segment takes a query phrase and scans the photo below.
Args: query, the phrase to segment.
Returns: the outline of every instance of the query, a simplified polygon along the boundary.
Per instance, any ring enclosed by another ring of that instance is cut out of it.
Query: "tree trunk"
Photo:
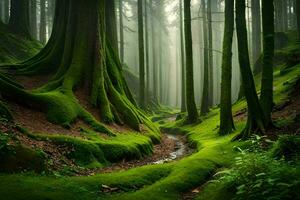
[[[117,123],[121,124],[125,123],[135,130],[139,131],[143,123],[148,129],[158,132],[158,131],[137,107],[123,75],[119,58],[111,45],[107,40],[105,14],[105,0],[92,0],[88,1],[82,0],[65,0],[63,1],[57,1],[56,10],[52,35],[44,49],[34,57],[25,62],[13,67],[17,74],[32,74],[49,73],[51,72],[55,74],[48,83],[32,92],[19,88],[4,79],[0,78],[0,91],[16,98],[20,98],[31,105],[35,105],[47,113],[48,120],[57,124],[68,126],[77,119],[81,119],[96,131],[109,134],[113,134],[107,127],[96,120],[94,116],[84,109],[76,95],[82,93],[89,103],[99,110],[101,121],[107,123]]]
[[[9,21],[9,25],[10,29],[16,33],[28,38],[31,38],[30,33],[30,28],[29,9],[29,0],[21,0],[23,1],[17,0],[11,0],[11,12]]]
[[[196,105],[195,101],[194,90],[193,59],[192,36],[191,25],[191,16],[190,7],[191,0],[184,0],[184,17],[185,43],[186,63],[186,98],[188,117],[188,122],[190,123],[194,123],[198,121],[198,114]]]
[[[105,7],[106,5],[105,11],[106,29],[108,40],[116,53],[118,52],[118,45],[117,30],[116,15],[115,4],[115,0],[105,0]]]
[[[10,4],[10,0],[4,0],[4,23],[8,23],[9,22],[9,18]]]
[[[209,107],[212,107],[214,103],[214,77],[213,52],[213,42],[212,23],[212,14],[211,1],[213,0],[207,0],[207,15],[208,39],[208,59],[209,67],[208,65],[209,71],[209,94],[208,92],[209,98]]]
[[[183,11],[182,0],[179,0],[179,7],[180,16],[179,14],[180,20],[180,47],[181,53],[180,51],[181,63],[181,112],[186,112],[186,96],[185,75],[185,61],[184,44],[184,39],[183,22]]]
[[[233,43],[234,23],[234,0],[225,0],[225,25],[223,45],[222,68],[221,94],[220,111],[220,127],[219,132],[222,136],[230,133],[235,129],[232,114],[232,99],[231,95],[232,63],[232,47]]]
[[[46,23],[46,0],[40,0],[40,33],[39,37],[40,41],[42,44],[46,44],[47,40]]]
[[[138,29],[139,47],[139,78],[140,82],[139,89],[140,89],[139,94],[139,103],[142,108],[145,108],[145,69],[144,48],[144,32],[143,13],[143,0],[138,0]]]
[[[261,54],[261,23],[260,4],[260,0],[251,0],[251,6],[252,24],[252,50],[253,64],[255,64]],[[256,71],[256,69],[253,70]]]
[[[119,24],[120,40],[120,58],[123,65],[124,62],[124,35],[123,14],[123,0],[119,0]]]
[[[153,93],[155,101],[159,101],[158,100],[158,90],[157,83],[158,85],[157,72],[157,65],[156,48],[156,39],[155,26],[154,17],[152,17],[151,22],[151,23],[152,47],[153,67],[152,65],[153,73]],[[153,0],[150,0],[151,8],[152,12],[155,9]],[[159,102],[155,102],[157,103]]]
[[[201,3],[202,9],[203,27],[203,35],[204,51],[203,49],[204,55],[203,57],[204,61],[204,72],[203,91],[202,96],[201,111],[201,115],[204,115],[208,113],[209,111],[209,58],[208,41],[207,26],[207,22],[206,7],[205,0],[202,0]]]
[[[238,42],[239,60],[240,68],[242,77],[243,87],[244,87],[245,95],[248,107],[248,115],[247,124],[245,128],[235,139],[248,139],[252,133],[265,133],[265,121],[264,114],[261,107],[256,91],[254,80],[251,69],[249,56],[248,45],[246,22],[245,7],[245,0],[236,0],[236,25]]]
[[[145,47],[146,65],[146,86],[145,93],[146,95],[145,100],[146,98],[145,103],[148,104],[149,97],[150,85],[150,66],[149,49],[149,31],[148,26],[149,22],[148,13],[147,5],[148,7],[147,0],[145,2],[145,35]]]
[[[30,24],[31,32],[31,36],[35,39],[39,38],[38,37],[37,30],[37,4],[36,0],[31,0],[30,5],[30,19],[31,23]]]
[[[263,31],[263,68],[262,72],[261,93],[260,102],[263,109],[265,116],[266,127],[267,126],[272,123],[271,114],[273,106],[273,68],[274,46],[274,9],[273,0],[262,0],[262,9]]]

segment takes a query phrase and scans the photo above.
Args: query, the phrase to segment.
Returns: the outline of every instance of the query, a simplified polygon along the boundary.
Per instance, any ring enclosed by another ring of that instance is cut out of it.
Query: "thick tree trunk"
[[[263,109],[265,116],[266,127],[267,126],[272,123],[271,114],[273,106],[273,68],[274,46],[274,9],[273,0],[262,0],[262,8],[263,30],[263,68],[262,72],[261,93],[260,102]]]
[[[225,25],[223,45],[222,68],[221,94],[220,111],[220,127],[219,132],[222,136],[232,132],[235,129],[232,114],[232,99],[231,94],[232,64],[232,48],[234,28],[234,0],[225,0]]]
[[[47,40],[46,23],[46,0],[40,0],[40,30],[39,39],[42,44],[46,44]]]
[[[180,16],[179,14],[180,20],[180,48],[181,68],[181,112],[186,112],[186,93],[185,76],[185,61],[184,44],[184,38],[183,21],[183,11],[182,0],[179,0],[179,7]]]
[[[203,57],[204,61],[204,75],[202,99],[201,106],[201,115],[204,115],[208,113],[209,111],[209,54],[208,43],[207,24],[206,5],[205,0],[202,0],[201,3],[202,9],[203,27],[202,32],[203,30],[203,35],[204,51],[203,49],[204,55]]]
[[[245,95],[248,107],[248,115],[247,124],[245,128],[235,139],[248,139],[252,133],[265,133],[265,119],[256,91],[254,80],[251,69],[249,56],[248,45],[246,22],[245,7],[245,0],[236,0],[236,24],[238,43],[239,59],[240,67],[242,78],[243,85],[245,93]]]
[[[120,58],[123,65],[124,62],[124,35],[123,14],[123,0],[119,0],[119,24],[120,40]]]
[[[157,72],[157,68],[156,45],[156,39],[155,24],[154,17],[152,17],[151,22],[151,26],[152,44],[152,56],[153,62],[152,60],[153,66],[152,65],[153,73],[152,71],[153,76],[153,91],[154,99],[157,101],[158,101],[158,81]],[[151,8],[152,12],[155,9],[153,0],[150,0]],[[159,102],[155,102],[157,103]]]
[[[28,38],[31,38],[30,33],[30,27],[29,8],[29,0],[21,0],[23,1],[17,0],[11,0],[11,12],[9,21],[9,25],[10,29],[16,33],[24,36]]]
[[[65,0],[63,1],[57,1],[55,18],[54,22],[53,33],[47,45],[39,54],[25,62],[13,67],[17,74],[38,74],[47,71],[55,74],[47,84],[33,92],[27,91],[20,88],[0,76],[0,90],[4,93],[23,100],[31,105],[36,105],[47,113],[48,120],[61,125],[68,126],[78,118],[83,120],[95,130],[103,133],[112,134],[112,132],[104,125],[99,122],[85,109],[77,99],[76,94],[81,91],[86,95],[87,99],[94,107],[99,109],[101,121],[108,123],[117,123],[121,124],[125,123],[134,129],[139,131],[142,123],[151,130],[158,132],[155,127],[151,126],[151,123],[137,107],[124,78],[121,67],[121,63],[111,44],[107,41],[105,17],[105,0],[92,0],[88,1],[82,0]]]
[[[144,32],[143,13],[143,0],[138,0],[138,29],[139,47],[139,78],[140,82],[139,89],[139,103],[142,108],[145,108],[145,57],[144,59],[145,55],[144,38]]]
[[[255,64],[261,54],[261,23],[260,4],[260,0],[251,0],[251,6],[252,24],[252,60],[253,62],[251,63]],[[256,69],[253,70],[256,71]]]
[[[34,39],[37,39],[38,38],[37,29],[37,4],[36,0],[31,0],[30,5],[30,19],[31,23],[30,24],[31,34]]]
[[[185,43],[186,63],[186,98],[188,117],[188,122],[190,123],[194,123],[198,121],[198,114],[196,104],[195,102],[194,89],[193,58],[192,38],[191,23],[191,17],[190,6],[191,8],[190,2],[192,0],[184,0],[184,17]]]

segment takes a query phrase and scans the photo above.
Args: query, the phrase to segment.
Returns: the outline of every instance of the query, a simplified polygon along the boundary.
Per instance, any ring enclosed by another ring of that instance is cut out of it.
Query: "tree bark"
[[[183,21],[183,11],[182,0],[179,0],[179,9],[180,15],[179,13],[180,21],[180,46],[181,68],[181,112],[186,112],[186,93],[185,76],[185,60],[184,43],[184,38]]]
[[[145,7],[144,5],[145,11],[145,54],[146,60],[145,64],[146,68],[146,81],[145,98],[145,103],[148,104],[148,100],[150,99],[149,95],[150,87],[150,66],[149,49],[149,31],[148,26],[149,26],[148,9],[148,5],[147,0],[145,2]]]
[[[261,54],[261,23],[260,4],[260,0],[251,0],[251,6],[252,24],[252,56],[253,58],[252,63],[255,64]],[[256,71],[256,69],[253,70]]]
[[[138,29],[139,47],[139,78],[140,82],[139,89],[139,103],[142,108],[145,108],[145,57],[144,37],[144,32],[143,13],[143,0],[138,0]]]
[[[232,94],[231,90],[232,68],[232,47],[233,43],[234,23],[234,0],[225,0],[225,25],[223,45],[222,68],[221,94],[220,111],[220,127],[219,131],[220,135],[225,135],[231,133],[235,129],[232,114],[232,99],[231,94]]]
[[[38,37],[37,30],[37,4],[36,0],[31,0],[30,5],[30,18],[31,24],[30,22],[31,36],[35,39],[39,38]]]
[[[198,121],[198,114],[196,104],[195,102],[194,89],[193,58],[192,38],[191,23],[191,17],[190,6],[191,8],[190,1],[192,0],[184,0],[184,15],[185,43],[186,63],[186,98],[188,117],[188,122],[190,123],[194,123]]]
[[[208,91],[209,99],[209,107],[212,107],[214,103],[214,74],[213,55],[213,41],[212,22],[212,14],[211,1],[213,0],[207,0],[207,19],[208,37],[208,59],[209,67],[208,65],[209,71],[209,93]]]
[[[39,37],[40,41],[42,44],[46,44],[47,40],[46,23],[46,0],[40,0],[40,32]]]
[[[208,113],[209,111],[209,57],[208,42],[207,23],[206,7],[205,0],[202,0],[201,3],[202,9],[203,27],[203,35],[204,51],[203,49],[204,55],[203,57],[204,61],[204,75],[202,99],[201,106],[201,115],[204,115]]]
[[[124,63],[124,35],[123,14],[123,0],[119,0],[119,24],[120,40],[120,58],[122,63]]]
[[[248,47],[247,30],[246,25],[245,4],[245,0],[236,0],[236,24],[238,43],[239,61],[242,78],[243,86],[245,93],[245,95],[248,107],[248,115],[247,124],[243,131],[233,139],[248,139],[252,133],[265,133],[265,119],[256,91],[254,80],[251,69],[249,55]]]
[[[116,53],[118,52],[118,45],[117,30],[116,15],[115,4],[115,0],[104,0],[106,1],[105,3],[106,9],[105,7],[105,12],[106,28],[108,41],[112,44],[111,45]]]
[[[274,46],[274,9],[273,0],[262,0],[262,8],[263,30],[263,68],[262,72],[261,93],[260,102],[264,112],[265,116],[265,121],[267,128],[272,122],[271,116],[273,105],[273,68]]]

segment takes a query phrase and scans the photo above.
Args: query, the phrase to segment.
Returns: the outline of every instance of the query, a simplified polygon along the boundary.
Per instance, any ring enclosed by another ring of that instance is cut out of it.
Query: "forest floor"
[[[0,174],[0,195],[7,200],[38,200],[43,199],[54,200],[71,200],[75,199],[86,200],[94,199],[121,200],[152,200],[197,199],[212,200],[231,199],[237,192],[239,185],[217,185],[223,181],[216,178],[225,170],[232,169],[240,158],[251,153],[244,153],[258,141],[254,140],[243,142],[232,142],[232,138],[242,130],[246,122],[246,103],[243,99],[234,104],[233,109],[236,131],[226,136],[219,136],[218,132],[219,124],[219,108],[213,108],[208,115],[201,117],[202,123],[187,126],[183,120],[175,121],[175,115],[157,114],[152,117],[163,133],[160,144],[153,144],[146,135],[132,131],[128,127],[114,125],[109,127],[117,133],[116,138],[110,138],[102,134],[87,131],[87,127],[79,120],[70,129],[66,129],[48,122],[44,114],[11,102],[7,103],[15,118],[14,122],[1,121],[0,126],[0,153],[5,152],[11,153],[11,147],[21,145],[21,151],[29,152],[25,158],[29,157],[35,167],[41,165],[39,155],[42,154],[42,162],[46,162],[46,167],[41,169],[22,169],[3,166],[15,171]],[[294,135],[299,134],[300,122],[300,64],[296,64],[290,67],[288,71],[280,73],[285,66],[282,64],[275,69],[274,78],[274,100],[276,105],[274,110],[273,117],[277,128],[270,131],[267,139],[275,143],[279,135],[285,134]],[[16,79],[29,89],[33,89],[47,81],[49,77],[19,77]],[[97,113],[80,94],[76,94],[85,108],[98,118]],[[268,173],[268,169],[254,168],[254,176]],[[20,152],[14,149],[9,158],[15,162]],[[295,167],[291,164],[280,174],[293,172]],[[252,168],[245,164],[244,174],[253,172],[246,171]],[[286,176],[289,181],[295,180],[297,176]],[[29,164],[22,160],[17,160],[16,164]],[[260,77],[256,76],[257,89],[260,83]],[[264,158],[266,164],[271,166],[272,162]],[[276,189],[282,186],[281,184],[271,186]],[[266,189],[262,188],[257,194],[262,194]],[[251,163],[257,164],[255,159],[250,159]],[[264,153],[255,153],[256,157]],[[229,180],[235,180],[233,176]],[[300,49],[298,45],[295,49]]]

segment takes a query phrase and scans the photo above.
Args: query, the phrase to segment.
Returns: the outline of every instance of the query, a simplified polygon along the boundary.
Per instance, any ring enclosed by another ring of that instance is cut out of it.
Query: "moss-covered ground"
[[[240,157],[241,153],[250,146],[249,142],[231,142],[232,138],[243,129],[245,122],[243,118],[236,120],[236,131],[229,135],[220,137],[218,133],[219,117],[219,109],[214,107],[208,115],[203,118],[201,123],[194,125],[185,125],[183,120],[172,122],[168,120],[156,122],[163,130],[175,134],[185,134],[190,144],[196,148],[195,153],[181,160],[165,164],[151,165],[110,173],[103,173],[87,176],[65,176],[61,174],[56,174],[25,172],[13,174],[0,174],[0,197],[5,197],[6,200],[28,199],[35,200],[45,199],[50,200],[60,200],[77,199],[84,200],[99,199],[140,200],[167,200],[182,199],[183,195],[200,186],[204,185],[197,198],[202,199],[232,199],[236,192],[235,190],[228,191],[218,185],[204,184],[214,178],[215,173],[224,168],[230,168],[236,164],[236,159]],[[100,167],[110,162],[114,162],[124,158],[139,158],[150,153],[152,149],[151,135],[136,133],[119,133],[113,138],[107,139],[90,130],[83,130],[84,138],[78,137],[58,135],[34,134],[19,127],[18,130],[28,137],[37,140],[43,140],[58,144],[70,145],[73,149],[69,156],[74,159],[83,167]],[[294,84],[300,78],[300,64],[294,65],[282,74],[282,70],[287,66],[283,64],[276,68],[274,75],[274,87],[275,103],[280,104],[287,100]],[[242,99],[233,106],[234,114],[246,108],[246,102]],[[289,56],[290,49],[294,47],[285,48],[285,53]],[[259,75],[256,80],[259,89]],[[159,119],[158,115],[153,117]],[[155,132],[153,137],[157,137]]]

